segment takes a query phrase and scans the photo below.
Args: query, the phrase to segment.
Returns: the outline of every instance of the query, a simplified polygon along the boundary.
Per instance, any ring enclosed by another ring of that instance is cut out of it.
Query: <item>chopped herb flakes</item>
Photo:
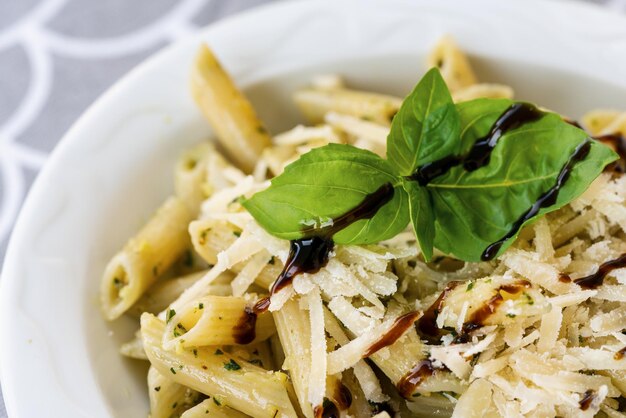
[[[273,256],[271,256],[270,261],[269,259],[268,264],[273,265],[275,264],[275,257]]]
[[[512,313],[508,313],[505,315],[509,318],[515,318],[516,316],[516,315]]]
[[[167,311],[166,318],[166,323],[169,323],[172,318],[176,315],[176,311],[174,309],[170,309]]]
[[[176,372],[174,368],[172,367],[171,366],[170,371],[172,374],[176,374]]]
[[[474,286],[474,282],[470,281],[467,286],[466,292],[467,291],[473,290],[472,289]]]
[[[161,388],[162,387],[158,386],[153,389],[157,392],[159,392]]]
[[[241,366],[236,362],[232,359],[231,358],[228,362],[224,363],[224,368],[227,370],[232,371],[236,371],[241,369]]]
[[[175,401],[173,405],[172,404],[172,409],[175,409],[178,405],[177,401],[176,403]]]
[[[528,305],[533,305],[534,303],[534,301],[532,297],[525,292],[522,294],[526,297]]]
[[[222,355],[224,354],[222,350],[218,348],[218,350],[217,348],[214,354],[217,355]]]
[[[214,403],[218,406],[221,406],[221,401],[216,398],[218,397],[213,397],[213,399]]]
[[[194,357],[198,358],[196,357],[198,357],[198,353],[197,349],[193,349],[192,351],[194,355]]]
[[[261,367],[263,367],[263,364],[261,360],[259,359],[253,359],[249,361],[251,363],[257,365]]]
[[[241,232],[239,231],[233,231],[233,235],[237,236],[235,237],[239,237],[241,236]]]
[[[200,304],[199,302],[198,309],[204,309],[204,305],[202,302]]]

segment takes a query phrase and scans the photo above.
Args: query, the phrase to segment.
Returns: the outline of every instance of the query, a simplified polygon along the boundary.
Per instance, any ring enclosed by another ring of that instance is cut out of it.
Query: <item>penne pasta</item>
[[[148,382],[150,405],[150,418],[169,418],[173,416],[178,416],[186,410],[201,402],[204,396],[198,392],[177,383],[158,372],[154,367],[150,367],[147,378]]]
[[[201,202],[207,198],[211,191],[206,184],[208,160],[211,154],[215,153],[213,146],[209,143],[202,143],[186,151],[180,156],[176,165],[174,177],[176,194],[187,206],[191,214],[196,215],[199,213]]]
[[[351,89],[339,75],[322,75],[294,94],[295,103],[314,126],[298,125],[270,139],[252,107],[205,45],[199,51],[192,71],[191,92],[235,167],[209,142],[202,142],[180,155],[175,168],[175,193],[108,264],[101,285],[102,311],[110,321],[124,314],[140,319],[140,330],[119,349],[123,356],[149,361],[148,381],[151,417],[367,418],[372,417],[617,417],[626,391],[626,337],[623,333],[626,315],[626,191],[624,157],[626,112],[594,110],[581,119],[590,136],[612,147],[623,158],[608,166],[576,199],[523,227],[512,245],[499,256],[474,258],[473,251],[458,259],[439,250],[441,238],[455,249],[438,209],[433,213],[436,249],[428,262],[407,222],[415,216],[414,195],[406,186],[418,182],[422,189],[453,193],[463,185],[435,181],[440,169],[449,164],[461,174],[483,169],[474,153],[495,147],[487,165],[505,163],[508,137],[498,142],[511,128],[530,137],[554,131],[547,122],[558,124],[564,136],[583,133],[562,122],[578,125],[563,116],[543,118],[544,108],[514,101],[496,121],[506,102],[514,93],[510,86],[478,82],[467,55],[449,38],[442,38],[427,57],[428,67],[438,67],[455,103],[482,100],[455,107],[435,71],[428,72],[431,94],[405,101],[393,96]],[[390,181],[373,193],[362,191],[337,173],[340,183],[328,185],[324,179],[334,166],[384,175]],[[587,159],[579,172],[574,169],[587,158],[584,146],[601,146],[590,140],[581,144],[558,174],[558,182],[583,176],[596,162]],[[403,167],[391,158],[384,161],[389,140],[420,147],[425,154]],[[320,217],[316,205],[324,207],[357,190],[364,200],[346,213]],[[388,213],[390,225],[376,224],[379,212],[398,190],[409,205]],[[350,241],[339,238],[351,221],[364,223]],[[386,228],[397,235],[378,243],[372,237]],[[461,119],[460,149],[448,155],[458,134],[456,115]],[[346,160],[340,150],[349,150],[363,156]],[[497,182],[492,195],[495,201],[504,186]],[[435,149],[430,139],[448,144]],[[527,121],[539,127],[523,130]],[[308,189],[321,193],[311,200]],[[304,166],[302,178],[294,171]],[[457,228],[466,219],[459,215]]]
[[[145,350],[151,363],[162,375],[166,375],[175,382],[217,399],[220,404],[230,407],[253,417],[264,418],[282,417],[288,418],[296,415],[287,393],[287,376],[279,372],[269,372],[261,368],[230,356],[226,353],[214,348],[199,348],[194,350],[168,351],[162,348],[161,341],[165,324],[152,315],[145,312],[141,318],[141,331]],[[250,393],[244,388],[255,388],[254,393]]]
[[[171,310],[166,316],[167,322],[163,346],[167,349],[179,346],[185,348],[208,346],[217,346],[238,344],[242,345],[260,342],[270,337],[275,331],[272,316],[268,313],[257,314],[252,311],[251,302],[242,297],[220,296],[206,296],[185,305],[173,314]]]
[[[186,206],[179,198],[170,197],[160,208],[150,221],[145,225],[135,237],[131,238],[122,250],[112,258],[105,270],[102,280],[100,294],[102,311],[108,320],[116,319],[130,308],[157,279],[161,275],[181,256],[188,247],[187,227],[192,218]]]
[[[207,269],[180,277],[169,279],[160,280],[147,290],[145,294],[129,309],[128,314],[139,317],[144,312],[156,314],[164,310],[187,289],[207,273]],[[221,296],[229,296],[231,293],[231,288],[229,284],[233,277],[230,272],[224,272],[210,285],[206,288],[206,294]]]
[[[239,91],[207,45],[203,45],[198,52],[191,76],[191,87],[192,95],[199,107],[214,129],[220,142],[227,152],[230,158],[248,173],[252,171],[263,149],[270,145],[270,137],[247,98]]]
[[[395,97],[381,94],[345,89],[322,90],[309,88],[300,90],[294,94],[294,102],[311,123],[321,123],[328,112],[334,112],[351,116],[389,126],[391,120],[399,108],[402,100]]]
[[[206,417],[215,418],[245,418],[249,416],[247,415],[223,405],[214,399],[208,398],[197,405],[189,409],[182,414],[180,418],[208,418]]]
[[[148,360],[148,358],[143,347],[143,343],[141,337],[140,331],[137,331],[134,338],[128,342],[123,344],[120,348],[120,353],[125,356],[131,358],[139,360]]]
[[[298,401],[303,414],[307,418],[314,418],[314,414],[313,410],[316,405],[310,404],[308,391],[312,360],[310,349],[311,333],[309,315],[307,311],[300,310],[298,302],[294,300],[289,300],[283,305],[281,309],[273,313],[274,318],[278,335],[286,357],[284,367],[289,372]]]
[[[477,79],[466,55],[458,47],[452,37],[447,36],[440,39],[434,48],[432,49],[427,58],[427,68],[438,67],[448,87],[452,93],[476,84]]]

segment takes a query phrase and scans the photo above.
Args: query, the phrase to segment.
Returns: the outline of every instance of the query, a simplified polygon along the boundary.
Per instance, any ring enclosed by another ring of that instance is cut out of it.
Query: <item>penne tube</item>
[[[477,83],[477,79],[466,55],[457,45],[449,35],[440,40],[427,57],[427,68],[438,67],[450,91],[454,93]]]
[[[210,397],[197,405],[189,409],[182,414],[181,418],[245,418],[249,416],[227,406],[222,405]]]
[[[618,119],[622,113],[618,110],[606,109],[595,109],[584,114],[581,119],[581,122],[585,129],[592,135],[600,135]]]
[[[237,88],[230,77],[223,69],[211,50],[206,45],[202,45],[198,52],[191,76],[191,87],[192,95],[199,107],[214,129],[221,144],[227,152],[229,157],[248,174],[252,171],[263,149],[270,145],[270,137],[247,98]]]
[[[227,248],[231,246],[241,233],[240,229],[231,223],[224,221],[212,219],[200,219],[190,223],[189,228],[189,232],[194,250],[205,260],[212,265],[217,264],[217,254]]]
[[[141,332],[146,353],[153,367],[175,382],[212,397],[222,405],[230,407],[253,417],[264,418],[292,418],[296,415],[287,393],[288,377],[282,372],[271,372],[239,359],[237,359],[218,349],[208,347],[189,350],[167,351],[160,345],[165,327],[164,323],[151,314],[146,313],[141,316]]]
[[[147,378],[148,383],[150,407],[150,418],[169,418],[173,416],[178,416],[184,411],[197,404],[202,399],[203,395],[196,391],[179,384],[161,374],[156,368],[150,367]]]
[[[327,112],[334,112],[352,116],[388,126],[391,120],[400,107],[402,100],[396,97],[375,93],[344,89],[324,90],[307,88],[297,91],[294,96],[295,103],[310,122],[315,123],[322,123]]]
[[[169,311],[166,315],[167,321],[164,343],[165,349],[171,349],[179,345],[184,348],[225,345],[244,345],[264,341],[276,331],[271,314],[267,313],[256,314],[252,311],[249,301],[242,297],[218,296],[205,296],[187,304],[177,312]]]
[[[218,221],[210,219],[192,221],[189,230],[194,248],[206,261],[213,265],[217,263],[217,255],[231,246],[241,233],[240,229],[228,222],[224,221]],[[266,266],[256,275],[255,283],[265,289],[269,289],[271,285],[279,275],[283,266],[281,260],[277,257],[268,254]],[[230,269],[236,273],[241,273],[247,265],[246,261],[234,264]]]
[[[175,169],[175,193],[187,206],[190,212],[196,217],[199,212],[202,201],[206,199],[210,192],[205,186],[207,171],[208,159],[211,153],[216,152],[210,143],[205,142],[185,151],[178,159]]]
[[[165,271],[183,254],[188,247],[189,238],[187,232],[187,226],[191,220],[191,216],[185,204],[178,197],[171,197],[161,206],[153,217],[139,232],[135,237],[131,238],[122,250],[111,259],[106,268],[102,279],[100,295],[102,311],[106,319],[113,320],[117,318],[129,309],[157,279]]]
[[[176,278],[160,280],[156,283],[129,309],[128,313],[138,317],[144,312],[156,314],[164,310],[188,288],[206,274],[209,270],[205,270]],[[221,296],[229,296],[231,292],[230,282],[233,278],[233,274],[227,271],[222,273],[214,282],[207,287],[205,294]]]
[[[274,370],[279,369],[282,364],[276,365],[272,356],[269,339],[261,342],[245,345],[233,345],[229,347],[229,352],[233,355],[265,369],[270,370]]]
[[[453,95],[454,102],[460,102],[472,100],[480,98],[503,99],[512,99],[514,95],[514,92],[512,88],[506,85],[486,83],[475,84],[459,89]]]
[[[272,312],[276,323],[276,328],[286,357],[284,365],[284,368],[288,370],[302,412],[306,418],[314,418],[313,407],[309,400],[309,378],[311,374],[311,355],[310,351],[311,341],[311,331],[308,311],[301,310],[298,301],[291,299],[286,302],[280,310]]]
[[[141,337],[139,329],[136,333],[134,338],[128,342],[121,345],[120,349],[120,353],[125,356],[131,358],[139,360],[148,360],[147,356],[143,347],[143,343]]]

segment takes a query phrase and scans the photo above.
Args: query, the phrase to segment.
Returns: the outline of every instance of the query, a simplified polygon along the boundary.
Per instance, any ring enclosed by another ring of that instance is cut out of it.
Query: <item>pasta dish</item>
[[[191,73],[191,94],[215,132],[217,142],[205,141],[182,153],[175,168],[175,192],[109,262],[101,280],[101,306],[107,321],[129,314],[140,321],[136,337],[121,347],[121,354],[150,364],[147,380],[151,417],[453,417],[626,417],[626,396],[626,112],[593,110],[577,122],[535,105],[514,101],[511,87],[479,82],[468,59],[448,36],[439,41],[428,56],[426,68],[432,68],[406,99],[348,88],[339,75],[320,75],[294,94],[294,102],[309,123],[272,136],[207,46],[201,46]]]

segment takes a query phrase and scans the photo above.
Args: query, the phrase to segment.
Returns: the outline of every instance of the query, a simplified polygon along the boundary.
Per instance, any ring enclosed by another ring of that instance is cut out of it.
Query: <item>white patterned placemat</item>
[[[272,0],[0,0],[0,266],[3,260],[9,234],[26,193],[50,152],[64,133],[83,111],[90,104],[115,81],[146,57],[165,45],[225,16]],[[626,0],[588,0],[619,12],[626,12]],[[3,400],[0,395],[0,418],[6,417]]]

